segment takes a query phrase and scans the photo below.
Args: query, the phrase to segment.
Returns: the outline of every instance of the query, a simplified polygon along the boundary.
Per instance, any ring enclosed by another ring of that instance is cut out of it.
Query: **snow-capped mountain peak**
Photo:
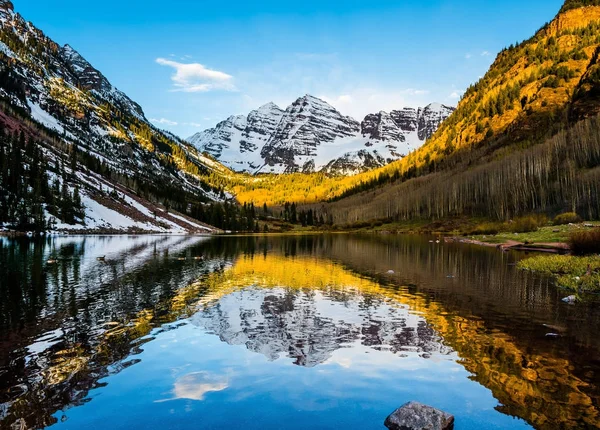
[[[282,173],[323,171],[333,174],[351,174],[381,166],[403,157],[418,147],[437,130],[442,121],[452,113],[453,108],[436,103],[418,109],[406,108],[388,113],[384,111],[367,115],[361,123],[350,117],[345,116],[325,101],[308,94],[297,99],[283,111],[273,103],[269,103],[252,112],[247,116],[230,117],[213,128],[192,136],[187,140],[203,151],[209,153],[234,170],[252,173]]]
[[[268,102],[257,109],[257,111],[262,112],[270,112],[274,110],[278,110],[281,111],[281,108],[274,103],[272,102]]]
[[[13,3],[11,1],[7,0],[0,0],[0,10],[7,11],[13,11],[14,9]]]

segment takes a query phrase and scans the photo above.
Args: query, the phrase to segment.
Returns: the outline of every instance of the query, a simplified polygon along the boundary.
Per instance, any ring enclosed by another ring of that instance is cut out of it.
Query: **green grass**
[[[520,269],[553,276],[559,286],[578,293],[595,292],[600,292],[600,256],[580,257],[572,256],[550,255],[548,256],[537,256],[520,261],[518,265]]]
[[[469,236],[473,239],[489,243],[505,243],[510,240],[519,242],[532,244],[541,243],[567,243],[572,233],[590,230],[582,224],[571,225],[551,226],[543,227],[536,231],[527,233],[515,233],[505,232],[494,235],[481,235]],[[598,223],[593,224],[598,226]]]

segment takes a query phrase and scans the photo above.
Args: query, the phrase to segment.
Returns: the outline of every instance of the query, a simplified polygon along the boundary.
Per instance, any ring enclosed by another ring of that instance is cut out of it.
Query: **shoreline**
[[[537,252],[542,252],[560,254],[565,254],[570,252],[570,248],[568,244],[563,242],[541,243],[527,243],[516,241],[508,241],[501,243],[494,243],[482,241],[474,239],[469,239],[465,237],[456,236],[443,238],[446,243],[457,243],[474,245],[488,247],[493,247],[506,252],[510,251]]]
[[[513,251],[546,253],[553,254],[570,254],[570,246],[565,242],[534,242],[505,239],[499,242],[495,242],[472,238],[448,231],[431,232],[410,230],[389,230],[367,229],[354,230],[350,229],[345,230],[335,229],[328,230],[324,229],[307,230],[303,231],[295,230],[282,232],[252,233],[228,233],[221,231],[196,231],[192,232],[178,231],[165,232],[134,229],[130,230],[105,229],[91,230],[65,230],[46,232],[40,235],[32,234],[32,232],[8,231],[0,231],[0,237],[15,238],[35,238],[61,236],[69,236],[73,237],[82,236],[134,236],[151,235],[166,236],[243,237],[259,236],[264,237],[309,235],[334,234],[366,234],[389,235],[418,235],[437,236],[446,243],[453,243],[495,248],[504,252]]]
[[[128,231],[118,230],[110,231],[102,230],[98,231],[92,230],[68,230],[66,231],[59,231],[43,232],[43,234],[29,234],[32,232],[6,231],[0,231],[0,237],[15,238],[31,238],[29,239],[52,237],[63,236],[69,236],[73,237],[82,236],[87,236],[91,237],[96,236],[150,236],[154,235],[163,236],[203,236],[210,237],[223,235],[223,233],[215,232],[166,232],[152,231],[136,230]]]

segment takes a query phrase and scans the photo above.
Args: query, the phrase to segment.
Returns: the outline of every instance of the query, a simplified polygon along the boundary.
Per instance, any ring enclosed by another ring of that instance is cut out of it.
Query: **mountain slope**
[[[344,192],[347,197],[322,207],[340,224],[375,219],[392,220],[444,218],[456,216],[480,216],[504,220],[534,212],[554,215],[563,211],[576,211],[587,219],[600,218],[599,184],[600,180],[600,85],[598,59],[600,51],[600,7],[597,2],[568,1],[553,21],[545,26],[531,39],[502,51],[483,78],[467,90],[457,109],[424,146],[404,159],[376,171],[357,185]]]
[[[272,103],[251,112],[248,116],[232,116],[215,127],[190,137],[188,141],[234,170],[252,173],[287,173],[300,172],[309,173],[320,171],[332,174],[352,174],[382,166],[401,158],[417,148],[436,131],[442,121],[451,114],[453,108],[438,104],[432,104],[424,108],[415,109],[407,108],[401,111],[384,112],[368,115],[361,124],[352,118],[344,116],[326,102],[310,95],[298,99],[284,111]]]
[[[261,150],[275,132],[284,113],[279,107],[271,103],[251,112],[247,117],[241,116],[233,116],[221,122],[214,128],[200,132],[187,140],[236,171],[252,172],[257,171],[261,168],[264,162],[261,156]]]
[[[286,202],[306,204],[303,210],[313,209],[338,224],[352,224],[375,220],[395,220],[444,218],[459,216],[472,216],[506,220],[520,215],[542,212],[551,216],[563,211],[578,211],[582,217],[592,219],[600,217],[599,195],[600,153],[598,114],[600,110],[600,76],[598,60],[600,49],[600,8],[595,1],[589,6],[580,7],[581,2],[566,2],[562,11],[530,39],[502,51],[483,78],[467,90],[456,110],[421,148],[401,160],[380,168],[348,178],[328,178],[324,177],[263,179],[235,188],[239,201],[277,206]]]
[[[0,0],[0,126],[6,135],[23,133],[19,149],[15,139],[3,139],[2,153],[25,151],[31,144],[41,147],[42,162],[50,179],[54,179],[71,194],[77,189],[87,209],[86,217],[71,220],[68,226],[59,212],[47,213],[45,218],[53,218],[56,224],[78,229],[138,229],[158,231],[183,231],[210,230],[186,223],[179,227],[169,224],[173,217],[167,216],[160,222],[165,206],[187,213],[190,207],[221,199],[223,195],[213,177],[228,175],[228,170],[214,161],[201,155],[190,145],[167,133],[158,130],[147,121],[141,107],[113,85],[71,46],[60,47],[14,11],[11,1]],[[106,201],[105,189],[115,190],[114,194],[136,196],[151,208],[149,218],[146,210],[125,199]],[[0,195],[6,204],[16,205],[15,188],[0,184]],[[152,218],[144,228],[134,219]],[[46,212],[51,206],[45,197],[44,207]],[[117,212],[132,214],[122,219]],[[14,215],[15,207],[7,212]]]
[[[577,108],[578,101],[582,104],[597,78],[597,60],[600,43],[600,6],[577,6],[596,2],[569,1],[553,21],[539,30],[534,37],[516,46],[511,46],[500,53],[486,75],[477,83],[469,88],[460,102],[456,112],[437,132],[422,151],[415,154],[413,159],[403,161],[402,166],[432,164],[459,150],[484,144],[492,144],[506,138],[513,142],[535,142],[548,137],[555,133],[566,124],[594,115],[596,110]],[[594,107],[599,104],[593,101],[595,94],[590,94]]]

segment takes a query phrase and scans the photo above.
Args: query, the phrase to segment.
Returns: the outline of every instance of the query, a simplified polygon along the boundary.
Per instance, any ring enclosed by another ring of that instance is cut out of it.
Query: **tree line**
[[[78,186],[68,186],[70,177],[62,163],[58,162],[51,166],[39,145],[31,139],[27,139],[24,133],[9,135],[0,130],[0,224],[4,225],[17,230],[41,232],[51,228],[56,218],[67,224],[73,224],[78,221],[83,221],[85,214]]]
[[[572,211],[587,219],[600,219],[600,117],[593,117],[582,121],[548,139],[544,143],[496,158],[499,154],[486,155],[490,148],[483,147],[470,153],[462,165],[457,165],[451,170],[440,171],[366,192],[335,203],[309,206],[304,208],[321,208],[332,216],[336,224],[351,224],[367,220],[399,221],[413,219],[437,219],[462,216],[483,217],[499,220],[509,220],[515,217],[532,213],[542,213],[553,215],[566,211]],[[474,160],[486,160],[479,164],[470,164]]]

